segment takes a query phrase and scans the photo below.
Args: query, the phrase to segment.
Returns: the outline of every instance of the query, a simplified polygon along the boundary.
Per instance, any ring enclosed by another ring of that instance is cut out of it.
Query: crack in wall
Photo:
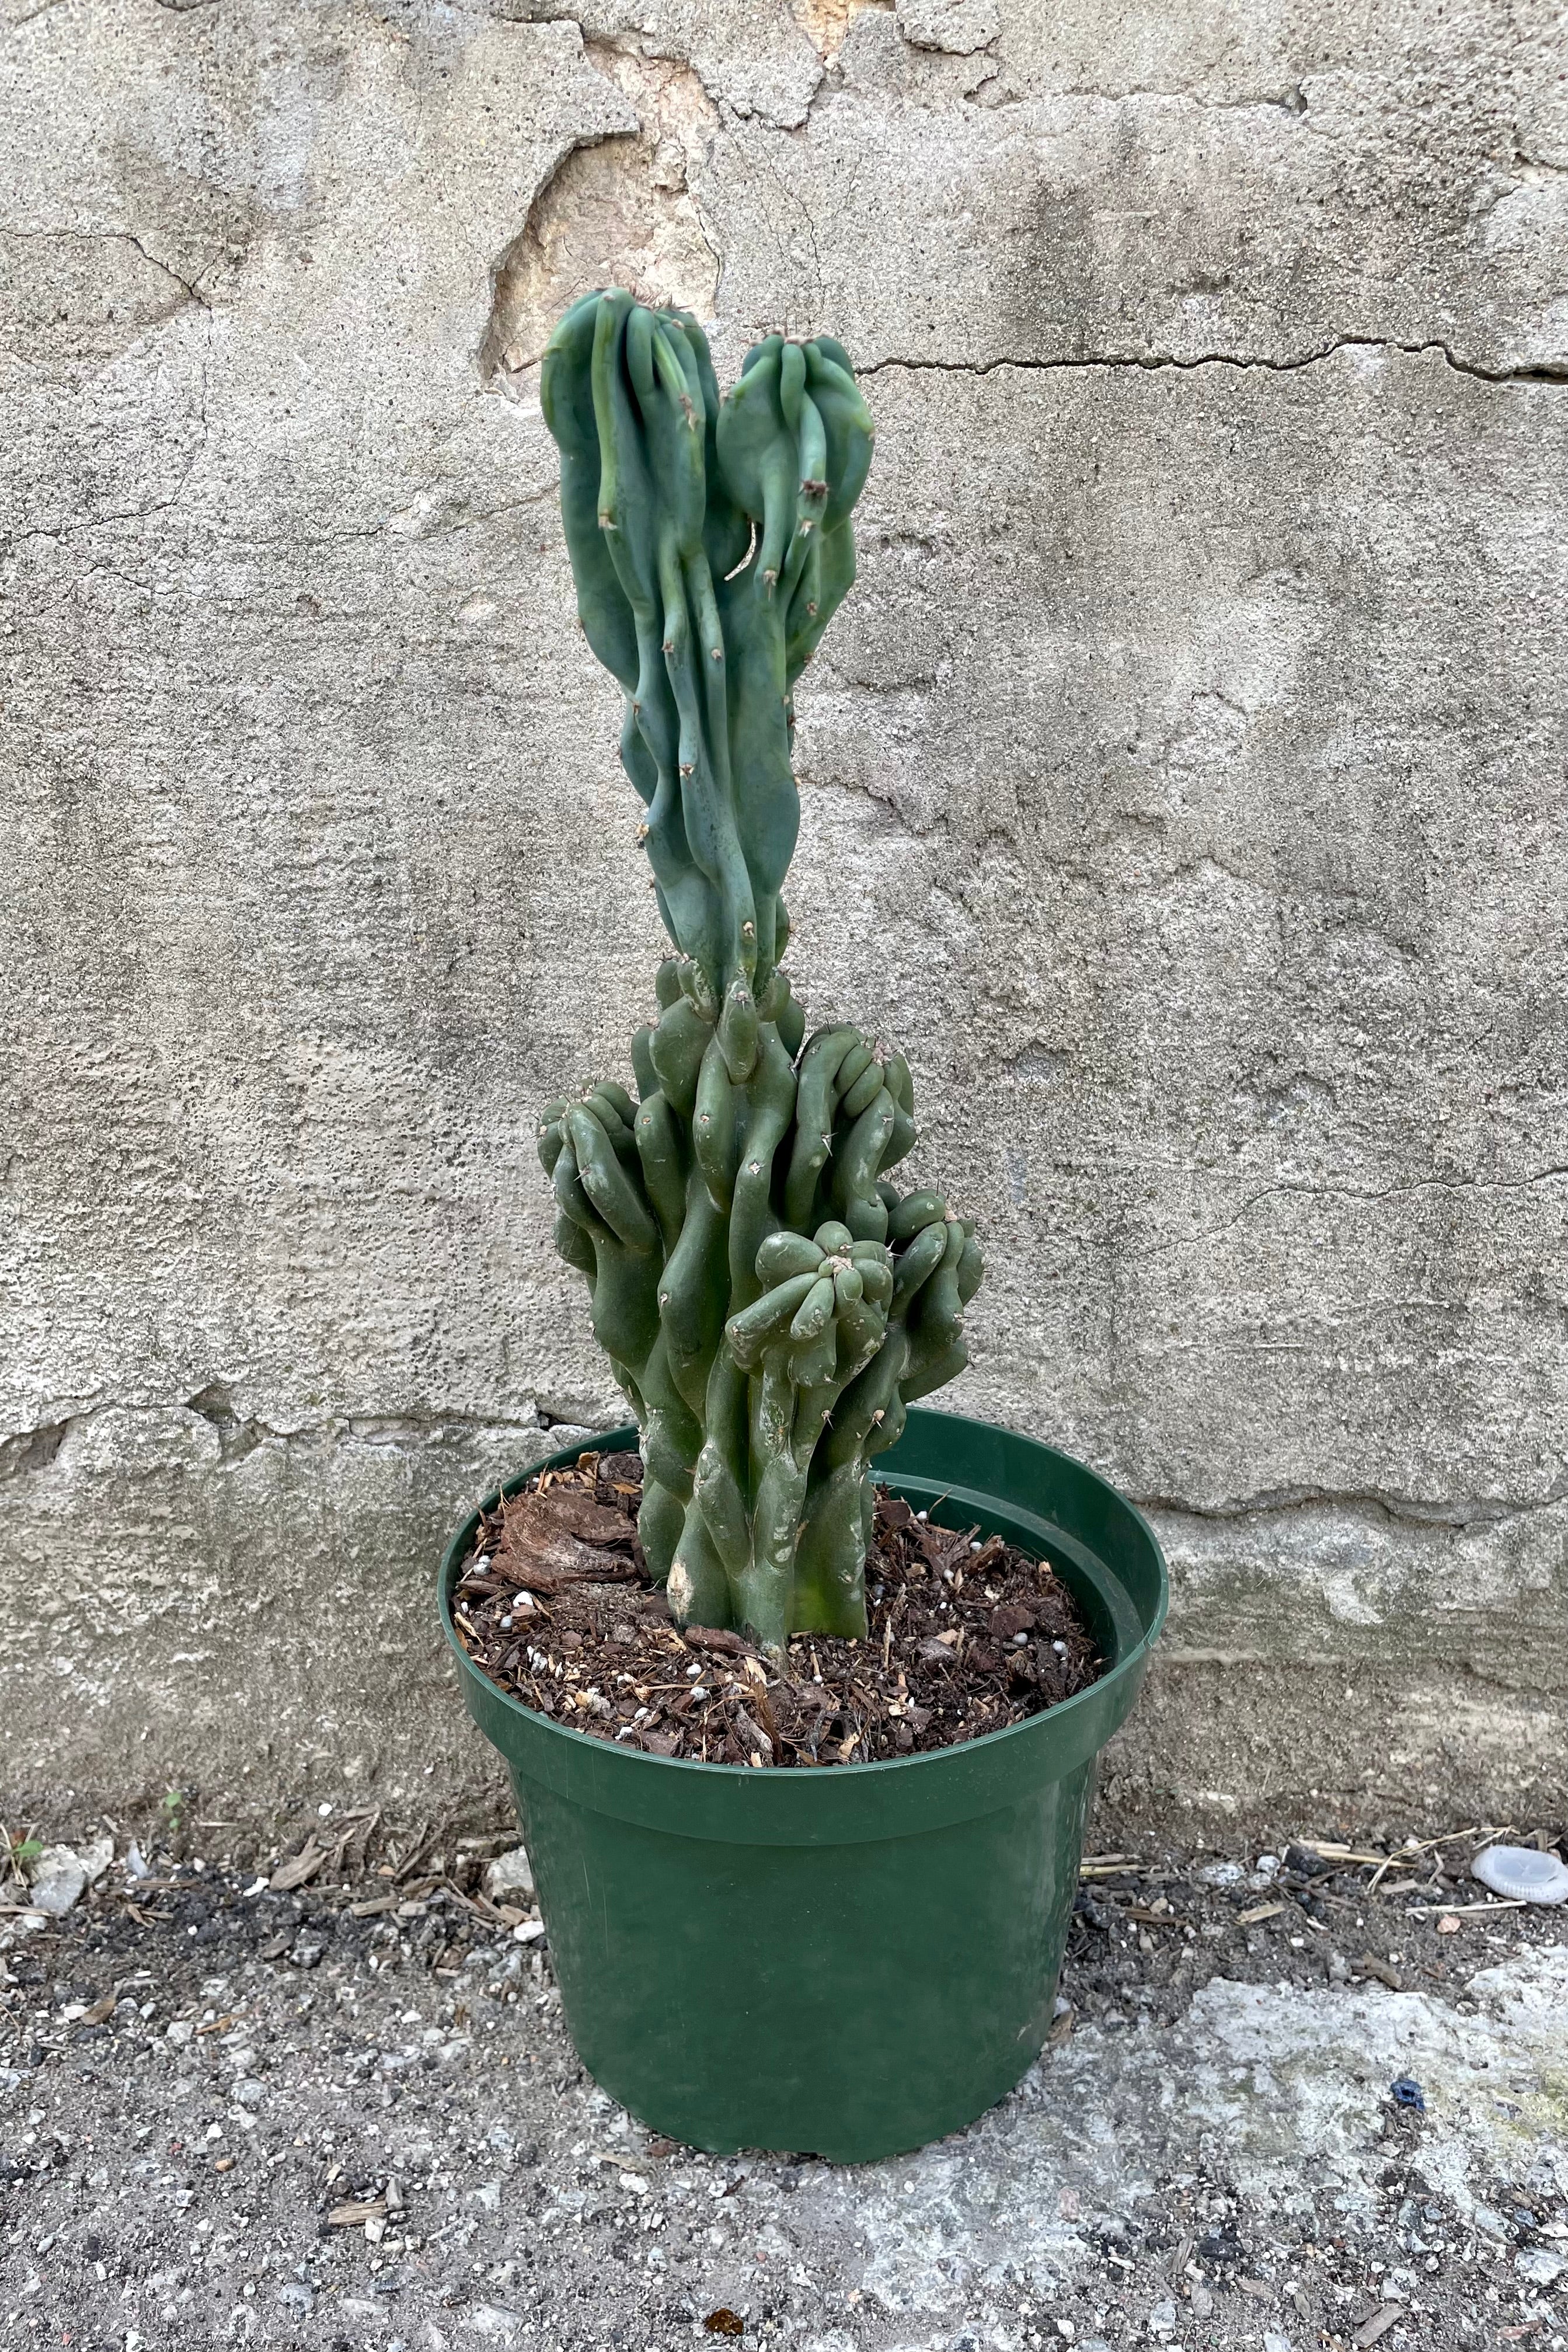
[[[1188,1250],[1233,1232],[1259,1202],[1279,1196],[1377,1202],[1405,1198],[1420,1192],[1479,1192],[1527,1191],[1537,1185],[1568,1178],[1568,1166],[1554,1164],[1520,1177],[1484,1177],[1478,1172],[1453,1177],[1433,1175],[1379,1189],[1344,1185],[1280,1182],[1266,1185],[1251,1195],[1224,1222],[1169,1239],[1152,1243],[1139,1255],[1155,1258],[1178,1250]]]
[[[136,251],[151,267],[167,277],[181,289],[185,298],[205,310],[211,307],[207,298],[201,292],[198,281],[186,279],[170,265],[150,252],[138,235],[128,230],[116,233]],[[222,247],[213,261],[222,258]]]
[[[1187,358],[1157,353],[1022,359],[1006,356],[977,362],[892,356],[857,368],[859,378],[872,377],[885,371],[931,372],[982,376],[1005,369],[1033,373],[1099,369],[1191,372],[1213,366],[1279,373],[1297,373],[1321,364],[1342,352],[1359,350],[1416,356],[1436,353],[1456,373],[1492,384],[1568,383],[1568,359],[1494,369],[1462,357],[1439,340],[1408,342],[1378,337],[1344,336],[1313,352],[1285,358],[1209,352]]]
[[[595,1425],[572,1413],[554,1411],[547,1404],[534,1404],[526,1416],[501,1411],[485,1414],[461,1411],[374,1413],[348,1411],[284,1429],[253,1415],[240,1415],[223,1384],[216,1381],[187,1399],[107,1401],[66,1412],[61,1418],[0,1438],[0,1482],[46,1469],[55,1462],[69,1434],[106,1416],[158,1417],[188,1413],[208,1423],[217,1433],[223,1461],[241,1459],[265,1441],[287,1446],[327,1441],[392,1442],[403,1434],[417,1437],[441,1433],[509,1430],[541,1437],[562,1426],[574,1430]]]
[[[1110,104],[1163,101],[1187,104],[1205,110],[1222,111],[1279,110],[1298,120],[1305,130],[1308,101],[1302,86],[1292,85],[1277,93],[1255,93],[1223,99],[1189,88],[1162,89],[1133,87],[1119,89],[1076,85],[1055,87],[1042,94],[1047,102],[1065,99],[1085,100]]]
[[[78,245],[121,244],[128,246],[153,269],[169,279],[184,299],[205,310],[212,307],[196,282],[186,278],[171,265],[150,251],[139,235],[128,229],[79,228],[53,226],[30,228],[8,226],[0,229],[0,237],[31,242]],[[226,248],[221,248],[203,268],[213,267]]]
[[[1213,1523],[1233,1523],[1299,1514],[1317,1509],[1373,1513],[1389,1524],[1463,1532],[1502,1526],[1511,1521],[1554,1511],[1568,1496],[1568,1488],[1529,1498],[1487,1498],[1458,1502],[1405,1496],[1378,1488],[1336,1490],[1305,1486],[1267,1490],[1255,1496],[1205,1502],[1163,1493],[1134,1496],[1139,1509]]]
[[[63,1444],[70,1423],[68,1418],[10,1435],[0,1441],[0,1480],[25,1475],[46,1468],[54,1461]]]
[[[185,1412],[205,1421],[226,1437],[242,1439],[246,1453],[263,1441],[287,1445],[326,1439],[374,1440],[457,1431],[512,1430],[538,1437],[562,1428],[591,1430],[599,1425],[589,1408],[558,1400],[533,1405],[527,1415],[500,1412],[483,1414],[459,1410],[367,1413],[350,1411],[285,1429],[238,1412],[226,1384],[215,1381],[184,1400],[100,1402],[0,1440],[0,1477],[24,1475],[53,1465],[71,1431],[107,1415],[159,1416]],[[1219,1500],[1201,1500],[1163,1491],[1134,1494],[1133,1500],[1143,1510],[1220,1523],[1311,1510],[1374,1511],[1393,1523],[1463,1531],[1554,1510],[1568,1496],[1568,1482],[1541,1496],[1453,1500],[1408,1496],[1389,1489],[1292,1486]]]

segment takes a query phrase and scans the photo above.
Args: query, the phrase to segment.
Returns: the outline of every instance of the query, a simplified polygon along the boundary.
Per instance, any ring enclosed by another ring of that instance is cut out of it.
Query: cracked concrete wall
[[[1568,78],[1553,5],[1045,0],[593,0],[564,5],[21,0],[0,34],[6,155],[0,302],[6,386],[3,1444],[6,1784],[29,1802],[203,1780],[255,1804],[310,1780],[489,1785],[430,1633],[432,1550],[469,1496],[615,1406],[574,1284],[555,1263],[531,1138],[537,1102],[578,1072],[621,1069],[659,948],[608,687],[576,633],[533,358],[558,302],[618,268],[710,315],[722,376],[761,331],[829,329],[855,352],[880,424],[856,589],[802,688],[795,971],[813,1015],[862,1019],[910,1051],[925,1117],[917,1164],[980,1216],[991,1265],[955,1404],[1046,1434],[1095,1462],[1155,1511],[1176,1578],[1165,1664],[1109,1776],[1117,1801],[1241,1808],[1318,1789],[1373,1807],[1386,1787],[1501,1811],[1562,1793],[1568,1659],[1563,754],[1568,643]]]

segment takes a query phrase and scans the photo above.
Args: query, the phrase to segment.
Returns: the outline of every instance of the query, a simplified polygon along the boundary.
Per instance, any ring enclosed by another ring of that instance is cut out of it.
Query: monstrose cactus
[[[792,687],[855,576],[850,515],[869,466],[873,427],[844,350],[833,341],[768,339],[748,353],[739,383],[721,401],[706,340],[693,319],[611,291],[584,297],[556,327],[541,372],[543,415],[561,449],[563,521],[585,635],[626,696],[620,756],[647,810],[643,830],[662,917],[678,950],[657,973],[658,1016],[631,1041],[638,1102],[611,1080],[545,1107],[539,1147],[557,1200],[556,1246],[588,1278],[594,1328],[637,1414],[646,1474],[638,1533],[679,1622],[745,1626],[772,1646],[797,1630],[863,1636],[871,1457],[899,1436],[907,1405],[963,1369],[962,1316],[983,1271],[973,1228],[934,1191],[900,1195],[887,1178],[916,1138],[909,1065],[845,1024],[812,1035],[782,968],[789,927],[780,894],[797,835]]]

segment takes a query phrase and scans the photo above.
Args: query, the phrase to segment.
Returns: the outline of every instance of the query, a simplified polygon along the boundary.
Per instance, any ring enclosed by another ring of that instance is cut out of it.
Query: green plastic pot
[[[1138,1510],[1082,1464],[1033,1439],[958,1416],[913,1409],[899,1444],[877,1461],[877,1476],[918,1508],[941,1503],[942,1522],[997,1533],[1051,1563],[1084,1607],[1110,1670],[1086,1692],[1031,1719],[955,1748],[870,1765],[763,1770],[657,1758],[566,1728],[506,1696],[472,1666],[453,1630],[450,1594],[479,1522],[476,1511],[455,1534],[441,1562],[440,1605],[471,1717],[509,1766],[567,2022],[582,2059],[597,2082],[645,2124],[673,2139],[719,2153],[751,2147],[862,2162],[910,2149],[964,2126],[1013,2089],[1039,2052],[1050,2025],[1098,1753],[1130,1712],[1166,1610],[1167,1577],[1157,1540]],[[636,1430],[596,1437],[599,1451],[636,1446]]]

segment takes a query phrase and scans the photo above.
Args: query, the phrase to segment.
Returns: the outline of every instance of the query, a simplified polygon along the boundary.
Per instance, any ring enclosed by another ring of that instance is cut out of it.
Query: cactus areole
[[[650,310],[617,289],[584,297],[559,322],[542,363],[542,415],[561,450],[563,517],[584,633],[626,697],[620,758],[647,810],[642,834],[673,952],[656,974],[657,1013],[630,1044],[638,1100],[608,1079],[545,1106],[538,1144],[557,1202],[556,1248],[587,1279],[594,1329],[637,1413],[646,1471],[639,1539],[677,1622],[747,1629],[770,1646],[800,1631],[863,1637],[872,1458],[898,1439],[907,1407],[963,1368],[963,1312],[983,1273],[973,1228],[933,1190],[900,1193],[889,1177],[916,1140],[909,1064],[847,1024],[808,1034],[782,964],[789,932],[782,894],[800,812],[792,760],[794,685],[855,576],[851,516],[872,456],[872,422],[841,345],[772,336],[748,352],[738,383],[721,400],[704,333],[687,313]]]

